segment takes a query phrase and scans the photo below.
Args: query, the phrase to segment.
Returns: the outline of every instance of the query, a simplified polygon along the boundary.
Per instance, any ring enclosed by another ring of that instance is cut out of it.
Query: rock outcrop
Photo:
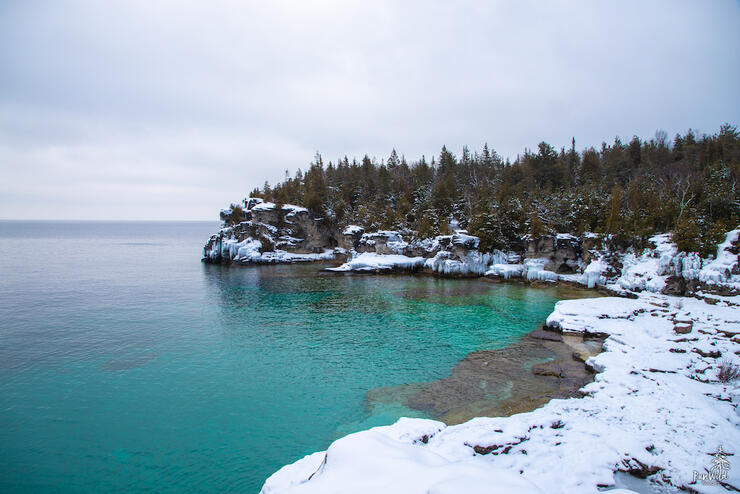
[[[234,205],[230,208],[220,212],[223,226],[219,233],[212,235],[204,247],[203,262],[224,264],[237,263],[241,264],[308,261],[335,258],[337,241],[332,230],[323,219],[314,218],[307,209],[292,205],[279,206],[254,198],[244,200],[244,207]]]

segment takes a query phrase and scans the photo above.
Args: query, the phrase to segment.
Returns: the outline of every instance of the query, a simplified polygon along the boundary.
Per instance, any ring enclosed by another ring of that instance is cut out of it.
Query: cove
[[[0,341],[0,489],[4,492],[154,491],[161,492],[257,492],[269,474],[304,455],[327,447],[333,439],[354,431],[394,422],[400,416],[439,418],[439,413],[408,405],[408,396],[367,398],[378,390],[444,379],[470,352],[508,348],[544,322],[557,300],[578,296],[564,287],[533,288],[522,284],[494,284],[474,279],[444,279],[427,276],[341,276],[319,273],[319,264],[234,267],[201,264],[198,259],[203,240],[214,229],[211,223],[34,223],[0,222],[0,315],[3,321]],[[45,256],[29,246],[54,246]]]

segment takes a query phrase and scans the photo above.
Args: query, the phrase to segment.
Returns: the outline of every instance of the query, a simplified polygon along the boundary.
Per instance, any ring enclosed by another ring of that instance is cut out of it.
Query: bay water
[[[212,222],[41,222],[0,221],[0,492],[258,492],[265,478],[282,466],[327,446],[342,434],[393,422],[401,416],[425,417],[422,412],[405,408],[400,402],[369,407],[365,396],[371,389],[443,378],[470,351],[505,347],[542,323],[561,295],[556,288],[540,289],[514,284],[493,284],[478,280],[444,279],[427,276],[369,276],[320,274],[317,264],[240,267],[205,265],[200,262],[202,244],[219,226]]]

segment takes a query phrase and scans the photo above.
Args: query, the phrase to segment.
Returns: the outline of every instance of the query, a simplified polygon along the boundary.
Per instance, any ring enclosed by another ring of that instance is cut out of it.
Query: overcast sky
[[[715,133],[723,122],[740,124],[740,5],[738,1],[430,2],[394,1],[332,2],[288,1],[69,1],[1,0],[0,5],[0,219],[217,219],[219,208],[240,199],[254,187],[283,178],[285,169],[305,168],[318,149],[326,161],[345,156],[386,158],[393,148],[410,159],[437,154],[444,143],[459,156],[463,144],[479,150],[485,142],[506,158],[544,140],[559,148],[575,137],[578,149],[616,137],[651,136],[660,128],[672,135],[694,127],[700,133]]]

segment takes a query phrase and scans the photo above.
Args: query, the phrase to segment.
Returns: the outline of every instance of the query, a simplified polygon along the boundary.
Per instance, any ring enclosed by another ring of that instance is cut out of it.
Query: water
[[[0,222],[0,492],[257,492],[266,477],[285,464],[329,445],[338,435],[372,426],[391,423],[400,416],[424,416],[397,403],[369,407],[365,398],[370,389],[443,378],[469,351],[506,346],[542,323],[561,294],[557,289],[533,289],[519,285],[491,284],[478,280],[446,280],[421,276],[317,276],[317,265],[232,268],[200,264],[201,245],[218,226],[214,223]]]

